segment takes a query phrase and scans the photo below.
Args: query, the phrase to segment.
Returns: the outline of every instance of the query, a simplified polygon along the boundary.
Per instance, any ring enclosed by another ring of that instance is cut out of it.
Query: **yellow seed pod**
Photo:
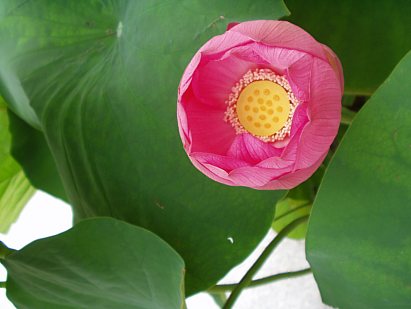
[[[264,81],[254,81],[243,89],[237,101],[237,105],[236,110],[239,121],[244,128],[253,135],[269,137],[282,129],[286,123],[290,113],[290,103],[287,92],[283,87],[276,83],[271,81],[266,80]]]

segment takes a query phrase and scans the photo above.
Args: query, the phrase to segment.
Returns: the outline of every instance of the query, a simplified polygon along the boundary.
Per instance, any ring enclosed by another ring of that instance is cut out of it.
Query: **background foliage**
[[[325,302],[343,308],[375,308],[391,304],[410,304],[411,269],[409,192],[410,176],[411,116],[409,112],[411,56],[407,55],[389,76],[394,67],[411,48],[411,2],[404,0],[350,1],[332,2],[320,0],[287,0],[286,5],[280,0],[237,1],[169,0],[165,1],[97,0],[82,1],[40,0],[35,1],[3,0],[0,5],[0,92],[10,110],[0,99],[0,231],[6,231],[36,187],[69,202],[73,207],[78,225],[66,233],[36,242],[19,252],[3,249],[3,261],[9,272],[7,287],[10,298],[22,308],[81,308],[79,304],[64,307],[61,301],[80,297],[85,304],[98,303],[100,308],[114,308],[119,303],[110,302],[102,291],[114,288],[111,298],[119,297],[132,308],[163,308],[167,302],[178,308],[184,305],[181,287],[183,260],[186,266],[185,286],[187,295],[209,288],[250,253],[271,225],[278,231],[288,223],[313,211],[308,226],[307,255]],[[289,192],[266,192],[223,186],[203,177],[189,163],[179,141],[175,116],[176,89],[184,68],[196,50],[212,36],[224,32],[228,22],[256,19],[276,19],[282,17],[302,27],[337,53],[344,67],[346,88],[343,116],[344,123],[324,165],[310,180]],[[137,272],[127,257],[143,253],[153,264],[143,264],[149,275]],[[123,253],[96,265],[94,252],[110,253],[110,249]],[[155,303],[145,302],[149,296],[138,290],[148,282],[156,292]],[[32,282],[44,276],[51,283],[38,292]],[[169,273],[170,283],[149,276],[159,270]],[[305,224],[289,236],[303,239],[307,228]],[[125,277],[103,277],[104,269],[122,273]],[[92,281],[100,288],[87,295],[81,294]],[[149,251],[134,251],[124,238]],[[112,231],[105,242],[97,238],[105,230]],[[96,219],[80,221],[94,216],[109,216],[119,219]],[[164,257],[164,264],[155,259],[151,254]],[[67,250],[73,243],[77,244],[75,251]],[[45,269],[57,270],[52,277]],[[67,265],[79,265],[66,272]],[[273,224],[275,205],[278,210]],[[85,289],[73,288],[78,284]]]

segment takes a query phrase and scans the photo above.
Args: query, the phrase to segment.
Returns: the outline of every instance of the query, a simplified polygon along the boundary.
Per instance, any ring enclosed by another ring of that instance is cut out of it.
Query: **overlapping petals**
[[[229,185],[251,187],[257,189],[290,189],[307,179],[322,163],[338,130],[340,119],[343,78],[341,65],[337,57],[329,48],[318,42],[302,29],[292,24],[282,21],[251,21],[235,25],[222,35],[213,38],[198,51],[188,66],[183,76],[179,87],[177,112],[180,134],[185,150],[193,164],[203,173],[214,180]],[[242,78],[247,71],[256,69],[269,69],[279,75],[284,75],[289,82],[293,93],[300,102],[293,116],[290,134],[285,140],[267,143],[248,133],[237,134],[232,125],[224,121],[224,114],[227,108],[226,101],[232,91],[232,87]]]

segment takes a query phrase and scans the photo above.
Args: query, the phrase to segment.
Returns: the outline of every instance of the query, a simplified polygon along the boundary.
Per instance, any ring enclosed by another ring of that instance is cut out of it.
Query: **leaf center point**
[[[117,27],[116,33],[118,38],[120,38],[122,36],[123,28],[123,23],[120,21]]]

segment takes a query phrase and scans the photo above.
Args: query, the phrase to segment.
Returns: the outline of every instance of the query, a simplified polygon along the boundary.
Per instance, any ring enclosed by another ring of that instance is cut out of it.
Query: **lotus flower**
[[[251,21],[229,26],[224,34],[212,38],[195,54],[185,71],[179,86],[177,112],[180,135],[186,152],[194,166],[211,179],[227,185],[273,190],[293,188],[310,177],[323,161],[338,130],[340,119],[343,78],[341,64],[330,48],[318,42],[301,28],[284,21]]]

